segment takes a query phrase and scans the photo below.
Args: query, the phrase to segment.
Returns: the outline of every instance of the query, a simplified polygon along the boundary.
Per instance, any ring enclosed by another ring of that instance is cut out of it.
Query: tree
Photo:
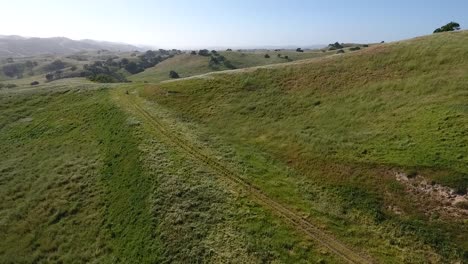
[[[229,48],[225,51],[230,52],[233,50]]]
[[[209,55],[210,52],[206,49],[201,49],[203,50],[199,50],[198,55],[203,56],[209,56],[210,54]]]
[[[301,48],[297,48],[296,51],[297,52],[304,52]]]
[[[48,65],[47,65],[43,68],[46,69],[48,71],[54,71],[64,69],[66,66],[66,64],[60,60],[56,60],[54,61]]]
[[[52,81],[54,79],[54,75],[55,74],[49,73],[45,75],[47,81]]]
[[[16,77],[20,78],[23,76],[24,68],[24,64],[20,63],[13,63],[11,64],[7,64],[3,66],[3,71],[6,76],[11,77]]]
[[[449,23],[441,27],[436,29],[433,33],[437,33],[453,31],[460,30],[460,24],[452,21],[452,22]]]
[[[169,74],[169,77],[174,79],[179,78],[180,78],[179,74],[173,70],[171,70]]]
[[[138,73],[144,70],[142,69],[134,62],[129,62],[125,67],[125,71],[126,69],[129,73],[134,74]]]
[[[265,54],[264,57],[268,59],[269,57],[270,59],[270,55],[269,54]]]
[[[198,53],[195,51],[191,51],[190,54],[192,55],[196,55]]]

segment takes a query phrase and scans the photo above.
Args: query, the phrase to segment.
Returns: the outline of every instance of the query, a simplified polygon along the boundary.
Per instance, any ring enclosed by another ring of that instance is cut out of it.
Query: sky
[[[275,46],[306,46],[339,42],[367,43],[385,41],[394,41],[432,33],[434,29],[452,21],[460,23],[463,28],[468,28],[468,0],[456,0],[447,1],[439,0],[337,0],[333,1],[317,0],[187,0],[30,0],[0,0],[0,35],[17,35],[35,37],[51,37],[60,36],[76,39],[90,39],[120,42],[164,48],[195,48],[226,47],[237,48]]]

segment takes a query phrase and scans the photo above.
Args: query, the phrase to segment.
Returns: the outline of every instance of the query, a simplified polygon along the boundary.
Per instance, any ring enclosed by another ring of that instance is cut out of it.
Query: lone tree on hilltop
[[[441,27],[436,29],[433,33],[437,33],[453,31],[460,30],[460,24],[452,21],[452,22],[449,23]]]

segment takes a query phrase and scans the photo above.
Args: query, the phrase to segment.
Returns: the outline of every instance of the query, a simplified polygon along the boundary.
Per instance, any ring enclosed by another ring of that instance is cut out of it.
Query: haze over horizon
[[[303,0],[289,1],[245,1],[229,2],[206,0],[194,2],[186,0],[167,1],[123,0],[112,1],[106,0],[97,2],[88,0],[73,3],[55,0],[41,1],[20,0],[16,1],[3,1],[1,5],[4,11],[0,19],[1,25],[9,25],[0,29],[0,35],[16,35],[32,37],[65,37],[73,39],[90,39],[151,46],[163,48],[178,48],[183,49],[213,47],[307,46],[331,43],[336,41],[364,43],[399,40],[432,33],[435,28],[453,20],[464,26],[468,23],[466,15],[468,8],[468,2],[458,0],[452,1],[450,5],[440,1],[402,1],[382,2],[362,0],[352,1],[336,1],[332,4],[321,1],[307,1]]]

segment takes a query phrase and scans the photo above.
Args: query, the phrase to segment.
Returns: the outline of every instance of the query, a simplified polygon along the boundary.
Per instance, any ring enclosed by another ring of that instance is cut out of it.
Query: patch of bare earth
[[[395,173],[396,180],[403,184],[406,188],[406,191],[412,195],[417,203],[421,205],[422,208],[425,208],[425,213],[431,216],[438,215],[441,217],[448,217],[462,219],[468,219],[468,209],[466,205],[468,204],[468,195],[464,193],[464,195],[456,193],[454,189],[434,183],[419,175],[410,178],[406,173],[400,172]]]

